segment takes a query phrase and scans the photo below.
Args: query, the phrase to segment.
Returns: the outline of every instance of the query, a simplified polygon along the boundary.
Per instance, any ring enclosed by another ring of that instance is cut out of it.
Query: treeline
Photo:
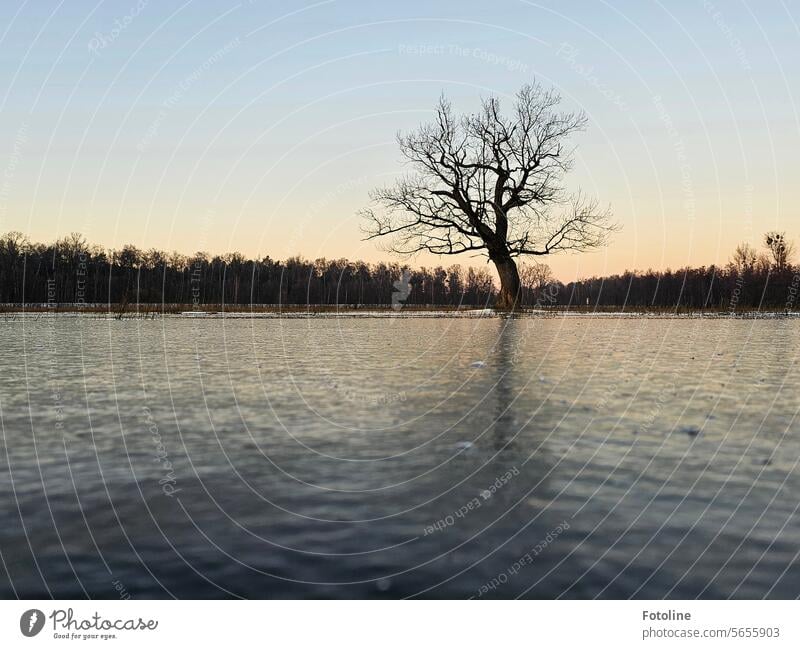
[[[496,296],[496,284],[487,267],[438,266],[431,268],[415,268],[397,263],[370,264],[358,261],[291,258],[284,261],[246,258],[237,253],[213,256],[201,252],[188,256],[151,249],[145,252],[130,244],[116,251],[89,244],[77,233],[48,244],[30,242],[17,231],[0,236],[0,304],[131,304],[232,305],[270,304],[299,305],[382,305],[491,306]],[[631,272],[563,284],[555,280],[546,264],[520,265],[523,288],[522,303],[526,306],[552,307],[750,310],[757,309],[794,310],[800,282],[800,266],[791,265],[793,247],[782,232],[765,235],[763,253],[743,243],[727,265],[660,271]]]
[[[745,243],[738,246],[727,265],[660,271],[631,272],[600,278],[592,278],[566,284],[563,293],[571,304],[601,307],[652,308],[667,308],[695,310],[712,309],[724,311],[759,310],[784,311],[797,310],[800,287],[800,266],[791,264],[795,246],[780,232],[769,232],[763,237],[764,249],[760,251]]]
[[[213,256],[201,252],[191,256],[151,249],[144,252],[131,244],[114,251],[91,245],[78,233],[48,244],[31,243],[21,233],[11,232],[0,237],[0,303],[110,304],[159,303],[192,305],[223,304],[244,306],[251,304],[390,305],[399,300],[408,305],[491,305],[495,294],[493,278],[486,268],[441,267],[416,269],[396,263],[369,264],[357,261],[319,259],[311,261],[296,257],[281,262],[270,258],[248,259],[238,253]]]
[[[563,294],[570,295],[572,305],[607,307],[625,307],[633,310],[641,308],[670,308],[692,310],[711,309],[725,311],[758,310],[798,310],[797,294],[800,289],[800,267],[789,268],[779,271],[760,269],[755,272],[740,273],[728,266],[721,267],[713,266],[663,271],[630,272],[601,278],[592,278],[566,284]]]

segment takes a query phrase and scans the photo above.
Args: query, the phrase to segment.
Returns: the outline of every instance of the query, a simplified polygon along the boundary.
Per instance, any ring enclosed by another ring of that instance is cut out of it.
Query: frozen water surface
[[[3,439],[0,445],[0,595],[118,598],[117,582],[133,597],[758,597],[800,596],[800,486],[798,425],[800,324],[796,319],[712,319],[581,317],[497,318],[482,311],[463,317],[178,317],[144,320],[30,316],[0,320],[0,412]]]

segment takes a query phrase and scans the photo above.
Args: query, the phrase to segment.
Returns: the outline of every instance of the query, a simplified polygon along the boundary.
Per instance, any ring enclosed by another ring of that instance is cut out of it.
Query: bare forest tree
[[[794,245],[791,241],[787,240],[785,232],[772,231],[765,234],[764,241],[765,246],[771,255],[774,268],[778,271],[783,271],[792,257],[794,252]]]
[[[411,172],[391,186],[371,192],[373,206],[363,211],[367,239],[389,237],[389,251],[409,256],[422,251],[445,255],[475,252],[486,255],[496,266],[501,284],[496,307],[511,311],[519,306],[521,283],[515,259],[524,256],[542,256],[561,251],[584,251],[602,247],[615,227],[608,212],[579,192],[571,195],[563,186],[563,177],[573,166],[573,151],[566,141],[587,125],[583,113],[560,111],[560,94],[536,84],[524,86],[517,94],[512,113],[507,117],[501,113],[499,99],[492,97],[484,100],[478,113],[456,117],[449,102],[442,96],[436,110],[435,120],[410,133],[397,135],[401,154],[411,166]]]
[[[732,258],[732,263],[736,270],[740,275],[753,271],[758,263],[759,257],[757,252],[749,243],[743,243],[737,246]]]
[[[555,282],[555,278],[549,266],[543,263],[521,263],[519,266],[519,272],[521,284],[522,304],[535,304],[540,299],[546,288]]]

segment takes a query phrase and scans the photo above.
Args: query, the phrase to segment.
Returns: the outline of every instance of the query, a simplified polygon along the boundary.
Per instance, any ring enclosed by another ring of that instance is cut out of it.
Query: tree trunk
[[[493,259],[499,275],[501,284],[500,291],[496,303],[495,308],[499,310],[508,311],[515,311],[520,308],[521,286],[518,270],[515,262],[510,256],[498,259]]]

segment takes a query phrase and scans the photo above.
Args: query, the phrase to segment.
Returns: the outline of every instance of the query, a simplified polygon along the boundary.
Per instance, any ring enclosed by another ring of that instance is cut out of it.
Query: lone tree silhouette
[[[774,268],[781,273],[785,270],[794,253],[794,244],[786,239],[785,232],[771,231],[765,234],[764,243],[769,252],[772,257]]]
[[[401,153],[413,170],[390,187],[376,189],[369,194],[373,205],[362,212],[367,240],[389,236],[388,250],[406,256],[423,251],[448,255],[478,250],[495,264],[501,283],[496,307],[503,310],[517,310],[520,300],[520,279],[515,258],[526,255],[541,256],[561,251],[583,251],[601,247],[615,229],[609,210],[599,210],[596,202],[580,193],[568,194],[561,182],[573,163],[573,149],[566,145],[571,134],[583,130],[587,121],[584,113],[559,111],[561,96],[534,83],[519,90],[510,118],[501,114],[499,98],[484,99],[479,113],[455,117],[450,104],[443,96],[438,103],[435,120],[397,138]]]

